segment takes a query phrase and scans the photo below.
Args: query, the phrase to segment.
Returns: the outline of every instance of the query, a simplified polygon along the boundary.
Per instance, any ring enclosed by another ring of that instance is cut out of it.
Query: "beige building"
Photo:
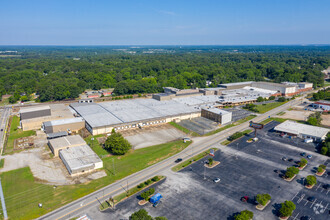
[[[48,145],[50,149],[53,153],[55,157],[59,156],[59,151],[63,149],[85,145],[86,145],[86,143],[82,137],[78,135],[72,135],[74,136],[69,136],[52,139],[51,138],[48,142]]]
[[[44,122],[43,121],[42,128],[47,134],[51,133],[62,132],[60,131],[65,131],[69,133],[71,132],[75,132],[85,127],[85,122],[82,117],[78,117],[74,118],[70,118],[66,119],[56,120]]]

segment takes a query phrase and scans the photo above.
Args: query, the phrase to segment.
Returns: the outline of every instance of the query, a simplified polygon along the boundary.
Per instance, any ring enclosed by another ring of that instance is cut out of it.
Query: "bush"
[[[320,166],[319,164],[319,168],[322,168],[324,171],[326,169],[326,165],[321,164]]]
[[[152,183],[152,181],[151,180],[147,180],[147,181],[143,183],[146,185],[148,185]]]
[[[210,166],[214,165],[213,164],[213,160],[214,162],[213,158],[210,157],[208,160]]]
[[[327,155],[328,149],[327,147],[322,147],[321,150],[321,154],[323,155]]]
[[[278,100],[280,102],[285,102],[286,100],[286,98],[284,97],[279,97]]]
[[[148,200],[150,195],[152,195],[155,191],[155,189],[154,188],[150,188],[150,189],[142,193],[141,194],[140,196],[145,200],[147,201]]]
[[[138,188],[142,188],[146,185],[143,183],[142,183],[137,186]]]
[[[299,167],[304,167],[308,162],[305,158],[301,158],[300,162],[299,163]]]
[[[317,170],[318,173],[322,173],[324,169],[323,169],[320,167],[318,167]]]
[[[252,212],[248,210],[243,210],[245,211],[242,211],[237,215],[233,218],[236,220],[248,220],[253,219],[253,212]]]
[[[145,209],[140,209],[139,211],[132,213],[132,214],[129,219],[132,220],[142,220],[140,219],[147,220],[151,220],[153,219],[152,216],[151,217]]]
[[[285,178],[289,179],[293,177],[295,175],[299,173],[299,169],[295,167],[288,167],[285,174]]]
[[[279,211],[281,216],[282,217],[286,217],[291,216],[293,212],[296,208],[295,204],[291,201],[285,201],[285,202],[281,204],[281,207]]]
[[[157,176],[153,177],[151,180],[154,182],[159,181],[159,177]]]
[[[237,132],[235,133],[228,138],[229,141],[232,141],[241,137],[244,135],[242,132]]]
[[[264,100],[264,98],[260,96],[257,98],[257,102],[263,102]]]
[[[265,206],[267,202],[271,199],[271,196],[268,194],[258,194],[256,197],[257,202],[262,205]]]
[[[306,185],[309,186],[315,185],[317,182],[317,180],[315,176],[311,175],[310,175],[306,177]]]
[[[269,100],[275,100],[275,96],[271,96],[270,95]]]

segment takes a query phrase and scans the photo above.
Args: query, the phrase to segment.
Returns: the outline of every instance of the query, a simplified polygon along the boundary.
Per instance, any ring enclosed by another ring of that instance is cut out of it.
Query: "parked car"
[[[249,198],[248,196],[245,196],[241,198],[241,201],[244,202],[248,202]]]
[[[312,155],[308,155],[307,158],[310,159],[312,158]]]
[[[158,205],[162,203],[162,201],[160,200],[156,202],[153,204],[153,207],[157,208],[156,207],[158,206],[160,206]]]
[[[315,199],[315,197],[311,196],[312,197],[308,197],[307,200],[311,202],[313,202]]]
[[[178,163],[182,161],[182,158],[177,158],[179,159],[175,160],[175,163]]]
[[[282,157],[283,162],[284,161],[287,161],[287,158],[286,157]]]
[[[292,162],[294,160],[291,158],[287,160],[290,162]]]
[[[216,183],[220,182],[220,178],[215,178],[213,181]]]
[[[306,156],[306,153],[304,152],[303,151],[300,155],[304,157]]]
[[[329,189],[330,188],[330,184],[324,184],[323,187],[325,189]]]

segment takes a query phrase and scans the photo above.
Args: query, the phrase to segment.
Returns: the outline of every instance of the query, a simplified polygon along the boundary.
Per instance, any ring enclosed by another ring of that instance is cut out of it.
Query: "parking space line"
[[[326,211],[329,204],[328,202],[325,208]]]
[[[306,202],[304,206],[306,206],[309,201],[307,199]]]
[[[316,192],[321,185],[321,183],[317,186],[316,190]]]
[[[322,187],[321,192],[323,192],[324,188],[323,189]]]
[[[328,194],[330,190],[328,190],[326,194],[327,195]]]
[[[310,207],[311,208],[312,208],[314,204],[317,200],[318,199],[315,199]]]
[[[294,199],[299,193],[298,191],[293,198],[290,200],[294,200]]]
[[[301,201],[302,201],[305,196],[305,194],[303,194],[297,202],[298,205]]]

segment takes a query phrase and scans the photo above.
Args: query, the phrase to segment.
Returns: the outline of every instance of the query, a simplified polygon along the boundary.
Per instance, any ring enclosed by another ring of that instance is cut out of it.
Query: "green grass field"
[[[15,116],[14,116],[10,118],[10,130],[9,135],[7,140],[7,144],[5,146],[4,152],[5,154],[12,153],[13,151],[14,144],[14,140],[19,138],[31,136],[36,134],[36,132],[31,130],[32,131],[24,131],[20,129],[18,129],[19,124],[20,126],[20,121],[19,117]]]
[[[4,166],[5,159],[4,158],[0,160],[0,168],[3,168]]]
[[[250,133],[254,130],[248,129],[246,130],[245,130],[242,132],[243,134],[242,138],[243,136],[244,138],[244,134],[245,135]],[[232,141],[226,140],[221,143],[223,145],[227,145],[234,141],[238,140],[236,139]]]
[[[200,136],[198,133],[191,131],[188,129],[184,127],[183,127],[180,125],[174,122],[169,122],[169,124],[173,126],[183,132],[190,135],[195,137]]]
[[[28,167],[2,173],[0,175],[2,182],[7,208],[7,211],[10,219],[34,219],[53,210],[103,187],[125,177],[163,160],[181,151],[188,146],[191,142],[176,141],[140,149],[136,150],[132,150],[123,156],[112,156],[103,158],[104,166],[107,176],[97,180],[82,184],[63,186],[58,186],[55,188],[52,186],[40,183],[35,180],[29,168]],[[112,160],[114,160],[115,170],[115,175],[113,175],[113,164]],[[38,209],[38,203],[42,203],[43,207]]]
[[[255,107],[259,114],[260,113],[264,113],[269,111],[270,110],[280,106],[286,103],[287,102],[274,102],[270,103],[258,105],[255,106],[257,107]]]

